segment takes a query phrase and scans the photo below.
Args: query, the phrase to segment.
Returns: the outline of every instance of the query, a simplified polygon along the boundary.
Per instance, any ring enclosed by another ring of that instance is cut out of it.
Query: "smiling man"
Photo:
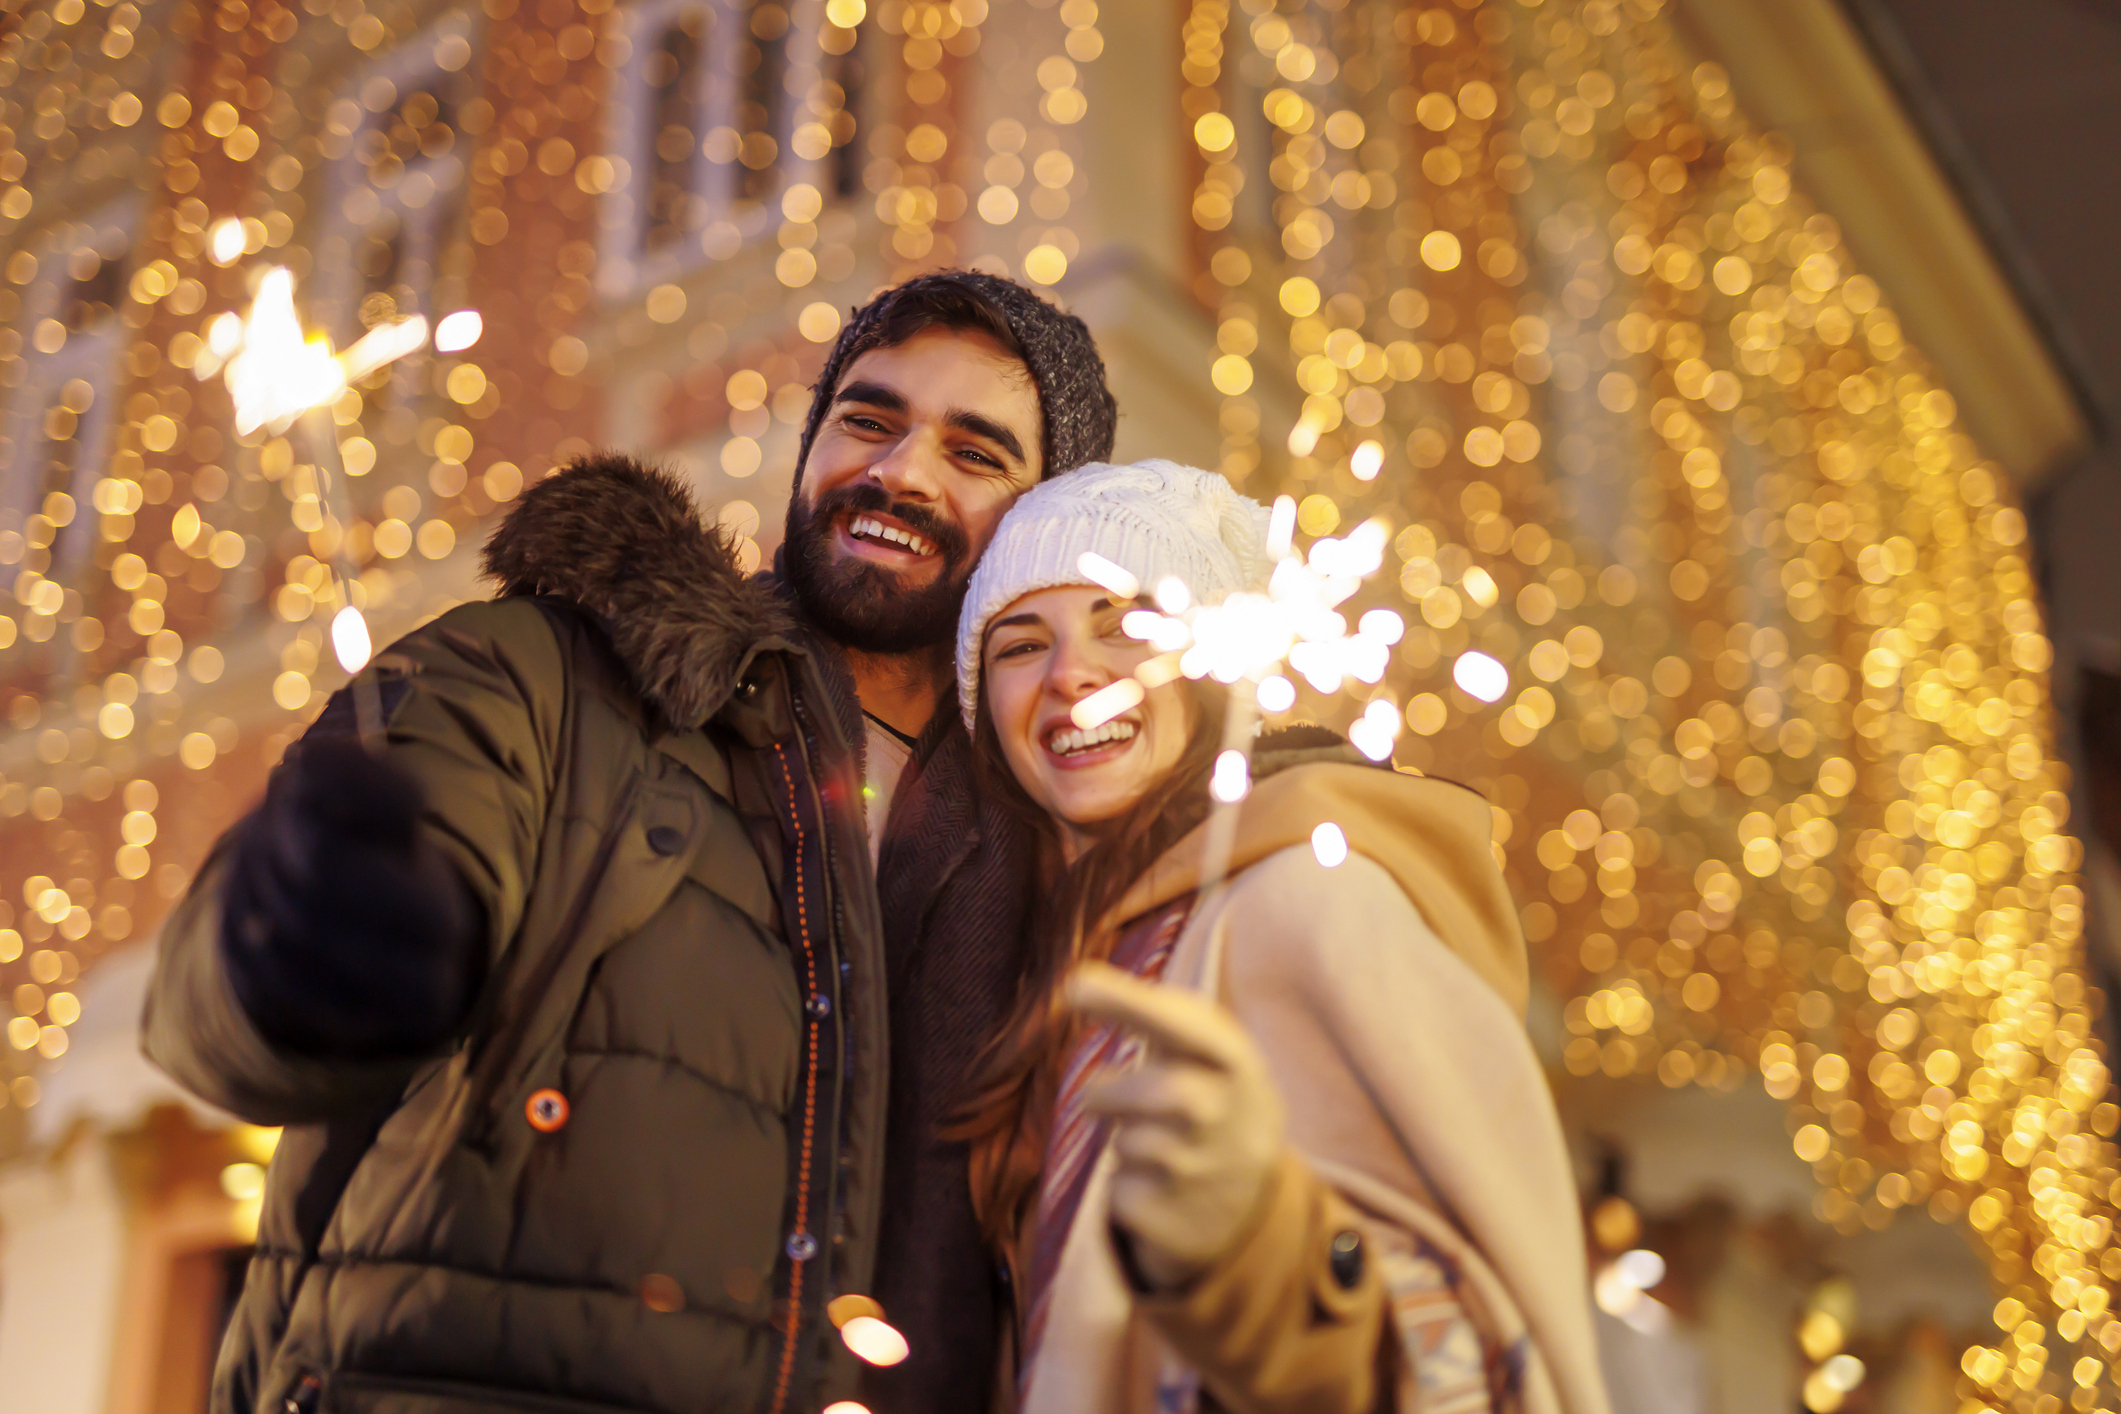
[[[1006,1012],[1019,977],[1033,847],[1021,824],[974,790],[969,742],[946,698],[958,608],[972,568],[1011,502],[1040,479],[1110,455],[1116,411],[1087,328],[1018,284],[949,271],[886,290],[849,319],[816,386],[776,571],[747,578],[676,478],[615,455],[587,458],[534,486],[486,545],[499,598],[459,607],[393,644],[332,701],[274,774],[261,805],[220,840],[165,930],[143,1032],[147,1053],[200,1096],[257,1123],[287,1126],[268,1179],[255,1258],[216,1375],[213,1414],[568,1408],[807,1411],[857,1395],[880,1414],[982,1409],[994,1384],[1003,1299],[971,1210],[963,1146],[944,1140],[972,1057]],[[895,1325],[911,1355],[876,1368],[856,1361],[894,1352],[838,1328],[858,1313]]]
[[[902,1365],[870,1370],[865,1398],[879,1412],[979,1409],[990,1392],[1003,1299],[971,1209],[964,1144],[944,1139],[978,1049],[1004,1018],[1018,979],[1034,846],[1021,821],[975,790],[970,742],[953,710],[937,710],[952,690],[955,622],[974,565],[1016,496],[1045,477],[1110,457],[1117,411],[1088,329],[1018,285],[983,275],[955,271],[914,281],[880,297],[849,322],[819,381],[778,567],[812,626],[841,651],[862,710],[867,815],[889,963],[890,1105],[875,1293],[912,1348]]]
[[[895,784],[949,680],[948,637],[937,638],[938,625],[953,625],[972,566],[1009,504],[1040,479],[1046,463],[1040,390],[1008,325],[927,323],[908,336],[898,325],[934,316],[925,301],[913,311],[880,317],[874,346],[836,352],[837,380],[812,416],[802,482],[790,500],[782,570],[813,625],[843,650],[867,720],[871,839],[880,848]],[[967,301],[960,316],[971,319],[981,304]]]

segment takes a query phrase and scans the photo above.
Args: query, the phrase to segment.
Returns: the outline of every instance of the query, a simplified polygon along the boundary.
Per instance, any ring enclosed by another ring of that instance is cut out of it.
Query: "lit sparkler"
[[[1240,591],[1215,604],[1197,604],[1185,583],[1168,577],[1153,588],[1153,606],[1133,608],[1121,620],[1125,632],[1159,650],[1134,673],[1077,702],[1070,713],[1077,727],[1098,727],[1143,701],[1147,690],[1179,677],[1214,680],[1231,688],[1222,747],[1211,773],[1204,892],[1220,887],[1234,841],[1237,804],[1250,792],[1250,751],[1259,709],[1278,714],[1294,706],[1297,693],[1284,668],[1327,696],[1343,691],[1351,682],[1373,685],[1383,681],[1392,647],[1405,634],[1404,621],[1390,609],[1373,609],[1351,627],[1341,608],[1382,565],[1390,530],[1380,518],[1365,522],[1343,538],[1321,537],[1301,554],[1294,548],[1295,502],[1282,496],[1272,508],[1265,550],[1274,565],[1264,592]],[[1398,706],[1387,694],[1373,699],[1350,731],[1350,741],[1374,761],[1389,758],[1402,725]],[[1084,554],[1078,570],[1120,600],[1140,602],[1143,587],[1136,576],[1101,556]],[[1327,862],[1331,844],[1319,845],[1321,862]]]
[[[337,436],[328,409],[344,395],[351,384],[419,350],[428,342],[429,323],[420,315],[375,326],[343,352],[334,352],[327,335],[305,334],[295,309],[293,272],[275,266],[263,273],[246,317],[223,312],[208,325],[206,341],[194,364],[194,375],[203,380],[224,369],[238,434],[285,431],[301,418],[318,453],[320,492],[331,499],[333,512],[342,527],[353,523],[345,494]],[[353,601],[354,571],[341,541],[335,578],[339,604],[329,629],[333,652],[343,669],[354,677],[356,712],[363,738],[372,742],[381,731],[380,705],[373,685],[358,677],[372,655],[373,641],[364,617]],[[451,347],[466,348],[480,336],[478,313],[460,310],[448,320]],[[226,242],[231,260],[240,253],[241,227],[223,223],[215,232],[217,240],[234,231]]]
[[[203,380],[225,365],[226,379],[235,407],[235,425],[240,435],[263,428],[283,432],[298,416],[336,402],[350,384],[420,349],[428,340],[428,323],[422,315],[378,325],[342,353],[334,353],[329,338],[321,334],[305,335],[295,310],[293,274],[282,266],[265,271],[246,317],[223,314],[209,325],[207,347],[193,371]]]
[[[1305,554],[1292,549],[1293,502],[1285,497],[1277,501],[1270,525],[1268,551],[1275,562],[1265,592],[1240,591],[1215,604],[1195,604],[1185,584],[1169,577],[1155,587],[1155,608],[1134,608],[1122,621],[1127,634],[1160,650],[1136,676],[1150,687],[1179,674],[1245,688],[1269,711],[1285,710],[1294,703],[1293,686],[1278,672],[1284,665],[1324,695],[1340,692],[1350,680],[1372,685],[1384,679],[1391,647],[1404,635],[1404,621],[1391,609],[1371,609],[1351,628],[1340,608],[1382,564],[1389,531],[1383,520],[1368,521],[1343,538],[1319,538]],[[1116,684],[1076,704],[1072,717],[1081,728],[1098,726],[1141,701],[1140,691]],[[1138,599],[1142,588],[1133,575],[1099,556],[1085,554],[1077,566],[1086,576],[1121,599]],[[1366,753],[1382,760],[1390,749]]]

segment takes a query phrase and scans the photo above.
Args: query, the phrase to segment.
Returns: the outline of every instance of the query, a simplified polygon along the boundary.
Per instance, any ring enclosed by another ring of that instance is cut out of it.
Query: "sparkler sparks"
[[[1071,709],[1071,719],[1077,727],[1086,730],[1102,725],[1144,701],[1146,690],[1141,680],[1130,676],[1116,681],[1076,702]]]
[[[247,244],[246,235],[241,219],[229,216],[212,225],[209,236],[209,256],[217,266],[226,266],[243,256]]]
[[[235,425],[240,435],[268,427],[282,430],[305,411],[334,403],[350,384],[418,350],[428,341],[428,322],[419,315],[375,327],[341,354],[334,354],[328,337],[305,334],[295,310],[293,273],[283,267],[274,267],[263,274],[247,316],[239,319],[229,312],[217,317],[208,328],[207,353],[193,368],[202,380],[226,365],[226,380],[235,404]]]
[[[311,439],[336,462],[339,443],[323,410],[339,399],[349,385],[419,350],[428,342],[429,323],[420,315],[375,326],[342,353],[334,353],[327,336],[304,333],[294,305],[294,275],[282,266],[263,273],[247,317],[226,312],[213,319],[193,373],[203,380],[224,368],[238,434],[282,430],[309,414]],[[357,676],[373,655],[373,639],[362,612],[353,602],[353,572],[342,553],[335,584],[341,606],[331,621],[330,636],[335,656],[346,673]],[[380,707],[372,684],[365,685],[356,677],[355,700],[362,736],[368,740],[380,732]],[[476,310],[452,313],[444,323],[451,349],[468,348],[479,336],[482,324]],[[242,254],[242,224],[225,222],[215,227],[216,253],[226,246],[229,262]],[[343,466],[321,479],[336,501],[343,498]],[[351,519],[342,504],[335,510],[343,524]]]
[[[1333,822],[1325,822],[1317,826],[1312,833],[1311,842],[1314,855],[1324,868],[1336,868],[1347,860],[1349,848],[1344,832]]]
[[[367,663],[372,655],[372,644],[369,631],[360,610],[349,603],[338,610],[331,623],[331,635],[335,656],[344,670],[350,674],[358,673]]]
[[[305,410],[335,401],[346,388],[345,371],[333,356],[328,339],[305,337],[293,305],[293,275],[283,267],[275,267],[264,274],[247,317],[242,321],[237,348],[227,362],[226,379],[234,404],[237,433],[246,435],[269,425],[286,425]]]
[[[1506,694],[1509,686],[1508,668],[1490,655],[1470,650],[1459,657],[1453,668],[1453,681],[1464,691],[1481,701],[1493,703]]]
[[[477,343],[483,332],[482,316],[475,310],[458,310],[443,317],[437,325],[434,334],[434,345],[438,353],[448,354],[461,352]]]
[[[338,357],[347,383],[357,381],[384,366],[417,351],[427,341],[428,327],[424,317],[416,315],[406,319],[377,325]]]
[[[1097,726],[1142,702],[1148,689],[1180,677],[1213,680],[1232,688],[1223,744],[1210,776],[1211,814],[1202,889],[1212,892],[1223,880],[1234,836],[1237,804],[1251,791],[1250,754],[1258,709],[1281,714],[1296,705],[1296,687],[1280,670],[1285,666],[1323,694],[1340,693],[1350,681],[1376,685],[1385,675],[1391,648],[1406,632],[1400,615],[1384,608],[1365,612],[1352,630],[1340,608],[1381,565],[1390,534],[1384,521],[1373,518],[1342,538],[1320,537],[1302,554],[1293,547],[1297,506],[1284,496],[1270,510],[1265,549],[1273,567],[1264,592],[1240,591],[1215,604],[1198,604],[1183,581],[1167,577],[1154,587],[1154,608],[1136,607],[1122,617],[1123,631],[1159,652],[1128,676],[1077,702],[1070,714],[1080,728]],[[1389,695],[1372,701],[1350,731],[1350,740],[1372,760],[1388,760],[1402,724],[1398,708]],[[1142,587],[1134,574],[1101,556],[1086,552],[1077,563],[1084,576],[1121,599],[1138,602]],[[1346,839],[1330,824],[1313,843],[1329,867],[1346,858]]]
[[[1195,604],[1186,585],[1169,577],[1155,587],[1156,609],[1136,608],[1123,618],[1123,631],[1167,654],[1178,654],[1178,668],[1189,679],[1211,678],[1226,685],[1262,683],[1285,663],[1321,693],[1338,693],[1349,679],[1373,684],[1383,680],[1391,646],[1404,634],[1404,622],[1391,610],[1377,609],[1364,614],[1353,632],[1338,608],[1381,566],[1389,532],[1383,520],[1371,520],[1342,538],[1319,538],[1303,556],[1293,550],[1294,505],[1282,497],[1271,514],[1267,548],[1276,562],[1265,593],[1241,591],[1212,606]],[[1139,593],[1136,577],[1101,557],[1086,554],[1077,566],[1088,578],[1123,597],[1130,584]],[[1294,693],[1272,689],[1269,710],[1288,710]]]

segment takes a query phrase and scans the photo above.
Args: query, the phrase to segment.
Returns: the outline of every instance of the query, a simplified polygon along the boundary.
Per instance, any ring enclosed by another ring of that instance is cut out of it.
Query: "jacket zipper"
[[[804,972],[805,1060],[802,1106],[802,1137],[797,1163],[793,1228],[787,1240],[789,1279],[782,1347],[768,1414],[783,1414],[795,1381],[804,1311],[803,1292],[806,1269],[825,1255],[810,1212],[816,1141],[822,1019],[810,1002],[818,994],[816,950],[812,940],[804,866],[805,830],[793,775],[787,765],[787,746],[777,743],[772,748],[787,791],[794,855],[790,870],[795,882],[796,917],[791,921]],[[816,792],[806,751],[804,763],[808,794],[820,836],[825,829],[822,803]],[[830,863],[819,842],[821,871]],[[797,1243],[808,1243],[809,1251],[799,1252]],[[800,732],[797,738],[798,751],[805,748]]]
[[[845,1012],[839,949],[844,935],[843,904],[834,865],[832,821],[816,764],[824,754],[799,694],[791,693],[791,706],[798,723],[796,742],[803,755],[806,801],[816,825],[817,874],[825,929],[822,964],[806,933],[801,933],[807,997],[822,996],[829,1006],[822,1018],[806,1005],[805,1156],[798,1169],[797,1231],[807,1231],[818,1246],[809,1262],[792,1264],[783,1356],[769,1410],[781,1414],[794,1388],[803,1305],[801,1298],[804,1268],[817,1262],[822,1283],[830,1261],[840,1199],[838,1155],[844,1136],[845,1073],[851,1058],[850,1025]],[[828,1019],[836,1052],[825,1095],[816,1096],[822,1069],[816,1042]],[[812,1134],[822,1136],[823,1161],[810,1160]],[[822,1192],[818,1213],[810,1217],[813,1182]],[[818,1123],[821,1102],[823,1124]]]

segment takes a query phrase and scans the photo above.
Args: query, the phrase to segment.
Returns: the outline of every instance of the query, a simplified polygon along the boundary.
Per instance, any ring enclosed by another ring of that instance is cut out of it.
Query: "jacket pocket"
[[[348,1372],[327,1377],[322,1414],[651,1414],[638,1408],[450,1380],[436,1380]]]

